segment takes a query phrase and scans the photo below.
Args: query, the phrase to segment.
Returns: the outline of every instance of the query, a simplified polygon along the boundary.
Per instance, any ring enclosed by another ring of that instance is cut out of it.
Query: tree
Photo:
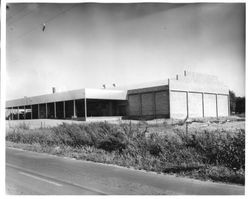
[[[245,113],[245,97],[237,97],[236,100],[236,108],[235,112],[239,114],[241,113]]]
[[[235,93],[233,91],[229,90],[230,104],[230,108],[231,114],[236,114],[245,113],[245,97],[236,97]]]
[[[234,114],[236,111],[236,97],[234,92],[230,90],[229,90],[230,104],[230,114]]]

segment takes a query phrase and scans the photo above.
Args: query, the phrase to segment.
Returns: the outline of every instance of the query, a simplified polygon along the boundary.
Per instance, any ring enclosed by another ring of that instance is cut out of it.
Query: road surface
[[[143,195],[147,194],[188,195],[240,195],[244,194],[244,186],[232,185],[220,183],[207,182],[185,178],[142,171],[138,171],[121,167],[71,159],[33,152],[10,148],[6,148],[6,194],[39,195],[58,195],[62,194],[67,195],[79,195],[83,194],[92,195],[106,194],[110,195],[127,194],[125,195],[138,194]]]

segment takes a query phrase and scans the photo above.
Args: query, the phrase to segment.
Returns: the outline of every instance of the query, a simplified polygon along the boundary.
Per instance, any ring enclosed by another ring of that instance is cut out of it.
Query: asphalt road
[[[140,171],[114,166],[60,157],[15,149],[11,148],[6,148],[6,194],[39,195],[72,195],[79,195],[83,194],[92,195],[106,194],[113,195],[120,195],[118,194],[129,195],[133,194],[140,195],[150,194],[159,195],[157,194],[178,195],[240,195],[244,194],[245,186],[232,185],[220,183],[207,182],[180,177],[176,177],[169,175],[157,174],[150,172]]]

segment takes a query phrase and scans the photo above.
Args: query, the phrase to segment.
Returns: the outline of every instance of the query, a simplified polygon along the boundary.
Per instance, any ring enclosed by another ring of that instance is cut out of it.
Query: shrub
[[[242,183],[244,179],[245,161],[245,131],[241,129],[234,132],[224,131],[191,131],[187,134],[182,130],[175,130],[171,136],[168,134],[148,133],[149,126],[143,123],[135,124],[110,124],[106,122],[100,122],[98,123],[72,124],[64,123],[56,127],[44,129],[34,129],[34,130],[19,128],[10,129],[6,135],[6,140],[18,143],[22,143],[40,146],[39,150],[46,151],[55,154],[68,154],[68,156],[89,160],[109,163],[113,163],[124,166],[132,166],[140,169],[144,169],[159,172],[190,173],[191,176],[205,176],[214,180]]]
[[[69,124],[63,123],[63,124],[53,128],[52,129],[56,143],[58,143],[71,146],[74,147],[79,147],[85,145],[93,146],[93,143],[90,136],[89,135],[82,126],[75,124]]]
[[[148,137],[146,145],[147,149],[151,155],[156,156],[160,156],[160,155],[163,151],[164,142],[163,144],[161,137],[156,134],[151,134],[149,138]]]
[[[237,170],[241,169],[245,169],[245,130],[241,129],[240,131],[233,136],[228,136],[227,141],[223,146],[223,150],[221,152],[219,156],[220,160],[219,162],[224,165],[232,169]]]
[[[97,148],[103,149],[109,152],[113,151],[117,151],[122,152],[122,150],[126,148],[127,142],[127,140],[125,136],[122,132],[116,131],[112,132],[109,132],[112,134],[109,134],[102,138],[98,143]]]
[[[30,130],[25,130],[17,128],[7,133],[6,138],[6,140],[18,143],[25,143],[29,144],[38,143],[46,145],[50,145],[51,139],[51,131],[47,129],[42,131],[38,129]]]
[[[187,148],[194,148],[200,156],[203,163],[208,164],[219,165],[223,165],[233,169],[239,170],[241,168],[245,168],[245,132],[242,128],[237,132],[232,133],[230,132],[219,132],[215,131],[209,132],[210,131],[195,132],[188,134],[188,135],[182,132],[178,131],[177,132],[182,141]]]

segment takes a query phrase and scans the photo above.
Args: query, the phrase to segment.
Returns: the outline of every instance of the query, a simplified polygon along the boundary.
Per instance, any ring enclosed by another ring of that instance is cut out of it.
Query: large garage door
[[[186,96],[186,92],[179,92],[171,91],[170,94],[170,116],[171,118],[182,119],[186,118],[187,114],[187,105]]]
[[[192,118],[199,117],[203,117],[202,102],[202,94],[200,93],[188,93],[188,101],[189,117]]]
[[[156,107],[156,114],[159,115],[164,115],[169,114],[169,100],[168,91],[160,91],[162,92],[157,92],[155,93]]]
[[[140,101],[140,97],[137,93],[136,95],[130,95],[128,96],[129,110],[129,114],[132,116],[139,116],[140,114],[140,106],[141,108]]]
[[[226,95],[217,95],[218,111],[218,116],[228,116],[228,96]]]
[[[204,94],[204,116],[207,117],[216,117],[216,95],[214,94]]]
[[[144,93],[146,94],[142,94],[142,115],[154,115],[154,93]]]

